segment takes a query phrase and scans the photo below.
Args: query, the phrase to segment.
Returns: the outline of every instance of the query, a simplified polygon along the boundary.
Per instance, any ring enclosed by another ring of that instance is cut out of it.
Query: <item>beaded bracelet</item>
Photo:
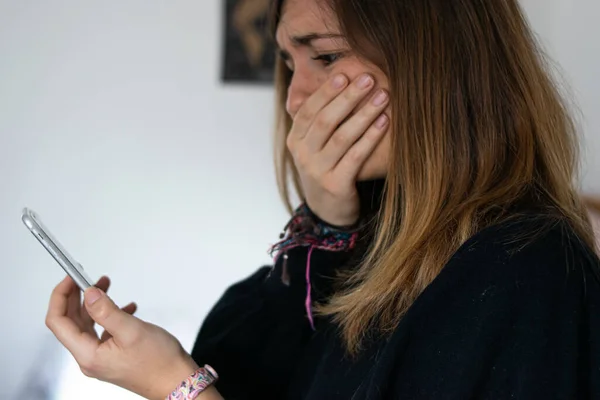
[[[206,365],[202,368],[200,368],[185,380],[180,383],[176,389],[167,396],[165,400],[194,400],[202,392],[207,388],[214,384],[218,379],[218,375],[214,369],[208,365]]]
[[[337,252],[350,250],[354,248],[358,239],[358,225],[350,227],[337,227],[327,224],[316,216],[310,209],[306,203],[302,203],[295,211],[290,221],[288,222],[280,236],[280,241],[271,247],[269,252],[272,257],[275,252],[275,265],[281,255],[284,259],[283,272],[285,275],[286,271],[287,252],[292,249],[298,247],[309,247],[307,258],[306,271],[307,296],[306,294],[305,306],[309,322],[312,329],[315,329],[312,309],[310,270],[312,253],[314,249],[319,249]]]
[[[354,248],[358,237],[358,230],[354,227],[337,227],[330,225],[319,219],[304,202],[300,207],[298,207],[280,235],[280,241],[270,248],[270,254],[285,251],[295,247],[312,245],[317,248],[333,251],[344,251]]]

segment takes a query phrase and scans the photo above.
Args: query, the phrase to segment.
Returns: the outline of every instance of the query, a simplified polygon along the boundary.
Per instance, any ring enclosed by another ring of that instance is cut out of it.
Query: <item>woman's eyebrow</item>
[[[337,39],[345,37],[338,33],[307,33],[309,34],[293,36],[290,39],[293,44],[299,46],[310,46],[313,41],[320,39]]]
[[[323,39],[342,39],[345,37],[338,33],[310,33],[302,35],[295,35],[289,38],[291,42],[294,47],[308,46],[308,47],[312,46],[312,42],[316,40]],[[276,42],[275,44],[276,48],[276,52],[285,60],[289,59],[290,57],[289,53],[284,49]]]

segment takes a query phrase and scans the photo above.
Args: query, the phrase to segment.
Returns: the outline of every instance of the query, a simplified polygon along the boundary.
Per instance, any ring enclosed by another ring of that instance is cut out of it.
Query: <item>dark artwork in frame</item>
[[[222,59],[221,78],[224,83],[272,84],[274,75],[275,47],[268,31],[268,14],[272,0],[224,0],[225,15],[224,52]]]

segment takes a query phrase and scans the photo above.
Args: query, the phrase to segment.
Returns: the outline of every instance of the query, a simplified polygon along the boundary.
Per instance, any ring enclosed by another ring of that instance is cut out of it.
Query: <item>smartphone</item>
[[[44,225],[37,214],[28,208],[24,208],[22,214],[22,221],[29,230],[39,242],[58,263],[63,269],[74,281],[81,290],[84,291],[93,284],[91,280],[86,274],[81,265],[69,254]]]

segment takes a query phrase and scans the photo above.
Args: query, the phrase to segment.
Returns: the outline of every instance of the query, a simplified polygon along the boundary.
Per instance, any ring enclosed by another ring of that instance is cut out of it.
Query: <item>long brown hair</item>
[[[578,142],[575,127],[517,0],[322,0],[338,18],[342,31],[354,53],[378,66],[389,79],[393,133],[385,189],[374,241],[359,269],[345,278],[346,287],[320,308],[321,312],[335,317],[350,353],[358,351],[368,328],[376,328],[379,333],[391,332],[409,307],[438,274],[455,251],[469,238],[482,229],[515,217],[520,204],[533,204],[545,220],[566,221],[585,244],[593,248],[592,231],[577,192]],[[291,75],[282,60],[277,60],[276,73],[277,112],[276,163],[278,182],[283,199],[291,211],[289,180],[302,200],[302,192],[292,158],[285,145],[285,137],[292,124],[284,106]],[[282,1],[274,1],[272,29],[276,28]]]

